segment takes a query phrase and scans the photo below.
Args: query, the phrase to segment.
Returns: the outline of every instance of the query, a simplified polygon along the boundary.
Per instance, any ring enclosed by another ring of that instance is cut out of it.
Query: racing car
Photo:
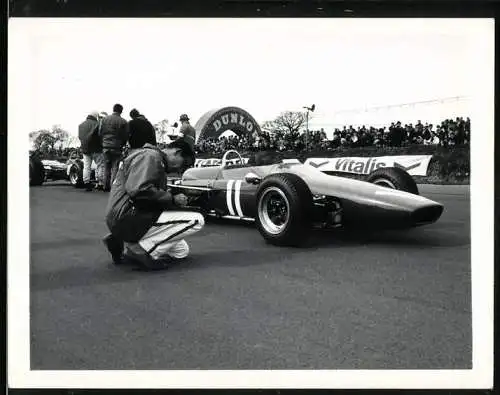
[[[444,209],[443,205],[419,195],[418,187],[412,177],[402,169],[393,167],[379,168],[368,175],[367,180],[359,180],[326,174],[309,165],[298,162],[260,164],[250,161],[246,163],[237,151],[231,150],[225,153],[219,166],[191,168],[185,171],[180,179],[168,183],[173,193],[181,192],[189,196],[189,206],[208,216],[253,221],[264,239],[271,244],[283,246],[300,246],[307,238],[310,227],[331,228],[353,228],[407,229],[436,222],[440,217]],[[229,160],[229,155],[236,155],[238,160]]]
[[[67,163],[57,160],[41,160],[44,167],[45,176],[44,181],[54,180],[68,180],[67,173]]]
[[[74,187],[79,188],[84,186],[83,177],[83,160],[76,153],[72,153],[67,161],[43,159],[41,159],[39,154],[34,151],[30,152],[29,165],[30,186],[41,186],[45,181],[68,180]],[[92,183],[96,181],[96,163],[92,161],[90,179]]]

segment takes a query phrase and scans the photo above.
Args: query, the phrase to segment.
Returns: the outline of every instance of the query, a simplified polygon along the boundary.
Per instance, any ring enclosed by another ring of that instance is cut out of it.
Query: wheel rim
[[[372,182],[375,184],[384,187],[393,189],[397,189],[395,185],[390,181],[386,179],[377,179]]]
[[[259,219],[262,226],[265,230],[267,232],[274,235],[281,233],[288,224],[290,216],[290,205],[288,199],[282,190],[276,187],[269,187],[263,192],[259,201],[258,210]]]
[[[74,185],[76,185],[78,182],[78,175],[76,170],[74,169],[72,169],[70,173],[70,182]]]

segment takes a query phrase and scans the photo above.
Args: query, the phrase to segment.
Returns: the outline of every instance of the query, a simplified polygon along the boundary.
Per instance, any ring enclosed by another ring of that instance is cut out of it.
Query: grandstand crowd
[[[336,128],[333,133],[333,138],[329,139],[323,129],[309,132],[306,139],[306,133],[277,132],[271,133],[263,131],[260,135],[256,134],[239,137],[235,135],[223,136],[218,139],[207,139],[197,143],[196,147],[197,153],[210,153],[219,154],[230,149],[234,149],[243,151],[252,150],[302,151],[306,149],[306,142],[308,150],[333,150],[339,147],[365,147],[369,146],[388,147],[398,147],[415,144],[434,145],[445,147],[468,144],[470,140],[470,118],[457,117],[456,119],[446,119],[438,125],[423,123],[419,120],[415,124],[410,123],[403,126],[401,122],[394,122],[389,126],[379,128],[371,126],[364,126],[355,128],[351,126],[345,126],[341,129]]]
[[[311,151],[324,150],[331,151],[340,148],[376,146],[381,147],[398,147],[412,145],[433,145],[445,147],[451,147],[457,145],[467,145],[470,141],[470,118],[457,117],[456,119],[446,119],[438,125],[423,123],[419,120],[416,124],[411,123],[403,125],[399,122],[394,122],[389,126],[379,128],[371,126],[364,126],[355,128],[351,126],[345,126],[341,129],[334,129],[333,138],[329,138],[324,130],[309,131],[307,142],[307,149]],[[195,147],[197,154],[221,154],[230,149],[242,151],[274,150],[279,151],[292,151],[301,152],[306,149],[306,134],[297,132],[293,133],[282,133],[278,132],[272,133],[262,131],[261,135],[256,134],[239,137],[235,135],[218,137],[218,139],[206,139],[197,143]],[[79,155],[80,148],[61,148],[53,152],[49,152],[45,154],[48,158],[60,156],[64,157]],[[158,143],[160,147],[166,144]]]

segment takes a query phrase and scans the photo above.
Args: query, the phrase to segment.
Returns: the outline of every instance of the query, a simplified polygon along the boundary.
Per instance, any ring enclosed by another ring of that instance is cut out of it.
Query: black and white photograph
[[[10,387],[106,388],[489,388],[493,382],[493,294],[494,20],[449,18],[10,18],[8,26],[8,194],[8,346]]]

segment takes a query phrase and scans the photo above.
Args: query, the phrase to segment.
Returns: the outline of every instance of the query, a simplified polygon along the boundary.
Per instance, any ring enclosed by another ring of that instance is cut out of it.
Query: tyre
[[[374,184],[418,195],[419,193],[417,185],[413,178],[405,171],[402,169],[394,167],[388,167],[386,168],[380,168],[372,172],[368,177],[366,181]]]
[[[77,188],[79,188],[83,186],[83,174],[82,170],[77,164],[73,164],[70,168],[69,176],[69,180],[72,185]]]
[[[45,170],[43,164],[39,158],[34,156],[29,158],[29,168],[30,186],[38,186],[42,185],[45,179]]]
[[[273,245],[286,246],[301,246],[306,240],[306,236],[311,223],[311,214],[313,202],[311,193],[307,185],[301,178],[296,175],[287,173],[281,174],[273,174],[263,179],[256,195],[257,202],[256,203],[257,210],[256,221],[257,228],[266,241]]]

